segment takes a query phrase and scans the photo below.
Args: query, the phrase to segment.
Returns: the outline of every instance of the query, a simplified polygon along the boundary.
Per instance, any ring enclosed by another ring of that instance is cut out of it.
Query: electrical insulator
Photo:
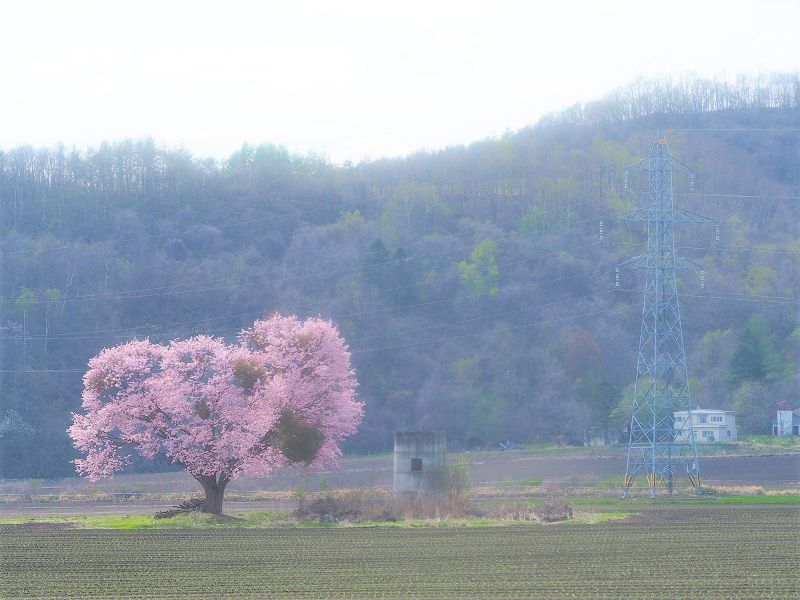
[[[601,220],[599,223],[599,238],[601,242],[603,241],[604,237],[604,222]]]
[[[689,177],[689,184],[690,192],[694,192],[695,176],[694,172],[690,172]]]
[[[715,239],[718,243],[720,240],[720,227],[718,223],[716,224],[715,225]]]
[[[627,169],[626,169],[624,173],[624,189],[627,191],[629,188],[629,173]]]
[[[619,288],[619,267],[615,268],[615,288]]]
[[[701,269],[700,274],[700,289],[704,291],[705,285],[705,271]]]

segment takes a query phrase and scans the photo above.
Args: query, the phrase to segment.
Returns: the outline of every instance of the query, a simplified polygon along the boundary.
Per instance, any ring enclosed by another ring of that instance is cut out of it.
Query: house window
[[[411,458],[411,471],[414,472],[421,472],[422,470],[422,459],[420,458]]]
[[[793,433],[793,435],[800,435],[800,426],[794,426],[792,427]]]
[[[722,416],[712,416],[711,418],[712,422],[722,422],[723,420]]]
[[[710,430],[703,430],[702,433],[702,437],[705,439],[714,440],[714,432]]]

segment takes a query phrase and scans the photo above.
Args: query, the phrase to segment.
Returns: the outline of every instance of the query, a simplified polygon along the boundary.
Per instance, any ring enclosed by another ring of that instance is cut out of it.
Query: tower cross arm
[[[702,269],[703,267],[697,263],[689,259],[682,257],[676,257],[674,260],[674,269]]]
[[[660,259],[656,254],[647,252],[633,257],[619,264],[619,267],[629,267],[639,269],[646,269],[653,266],[653,261],[659,261]],[[672,263],[668,268],[681,269],[702,269],[703,267],[697,263],[686,258],[675,255],[672,259]]]
[[[641,159],[625,168],[628,171],[634,170],[643,171],[652,171],[663,170],[664,166],[662,162],[658,161],[657,157],[652,156],[642,159]],[[666,158],[669,162],[670,170],[675,170],[690,173],[694,173],[693,169],[681,161],[668,154]]]
[[[615,219],[625,222],[649,222],[663,217],[660,210],[650,207],[643,207],[615,215]],[[673,208],[671,221],[675,223],[688,223],[711,224],[716,224],[718,221],[681,208]]]
[[[694,223],[705,224],[716,224],[719,223],[715,220],[693,212],[680,208],[675,207],[674,210],[674,222]]]
[[[625,222],[648,222],[651,218],[651,208],[638,208],[633,210],[615,215],[615,219]]]

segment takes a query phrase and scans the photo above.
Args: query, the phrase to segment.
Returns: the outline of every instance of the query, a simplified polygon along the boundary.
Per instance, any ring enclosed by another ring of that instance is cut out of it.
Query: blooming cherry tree
[[[204,487],[206,512],[220,514],[226,485],[241,474],[264,478],[281,466],[300,465],[318,469],[336,467],[342,439],[356,432],[364,407],[355,399],[356,378],[350,364],[350,353],[334,325],[322,319],[300,319],[274,315],[241,332],[237,344],[230,345],[217,338],[201,336],[160,345],[145,341],[133,341],[104,350],[91,360],[84,378],[83,413],[73,415],[73,424],[68,430],[75,446],[86,456],[75,461],[77,471],[93,481],[116,473],[129,462],[132,450],[151,460],[158,454],[183,467]]]

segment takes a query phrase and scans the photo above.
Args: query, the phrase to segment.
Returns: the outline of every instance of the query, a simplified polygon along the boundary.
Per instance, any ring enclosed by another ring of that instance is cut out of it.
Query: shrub
[[[469,496],[471,485],[471,476],[469,466],[469,462],[466,457],[460,456],[450,461],[447,467],[446,478],[446,494],[461,497]]]
[[[353,490],[340,492],[330,492],[301,503],[295,513],[296,517],[303,519],[328,520],[332,521],[347,520],[352,521],[363,520],[374,511],[374,508],[378,501],[374,492],[362,490]]]
[[[498,508],[492,511],[490,516],[494,518],[506,520],[529,521],[533,521],[537,519],[533,511],[533,507],[530,502],[523,500],[517,500],[504,503]]]
[[[304,508],[306,500],[308,488],[308,478],[303,478],[299,483],[297,487],[293,491],[293,496],[297,499],[299,508],[297,509],[301,512]]]
[[[533,508],[533,513],[536,519],[543,522],[552,522],[568,520],[572,518],[574,514],[573,507],[565,496],[555,496],[550,498],[541,504],[537,505]]]
[[[397,521],[403,519],[427,519],[460,518],[472,515],[467,494],[395,494],[374,490],[358,490],[336,491],[328,492],[301,503],[294,514],[295,518],[306,520],[310,519],[330,522],[347,521],[355,522],[362,521]]]

